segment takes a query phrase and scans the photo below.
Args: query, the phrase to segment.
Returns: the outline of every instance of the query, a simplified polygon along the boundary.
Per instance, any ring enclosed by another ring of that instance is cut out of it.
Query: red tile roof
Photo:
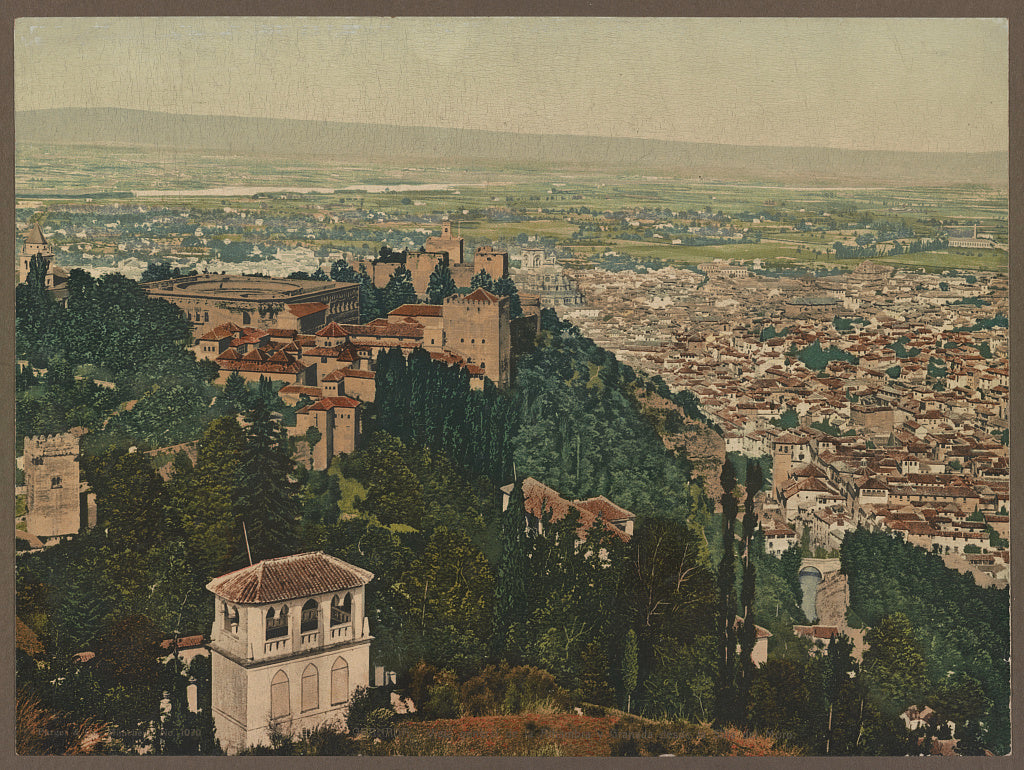
[[[305,395],[315,399],[320,399],[322,396],[322,389],[318,387],[295,385],[287,385],[278,390],[279,395],[283,394],[288,395],[290,394]]]
[[[217,327],[207,332],[199,338],[200,340],[213,341],[218,341],[224,339],[233,337],[233,332],[227,330],[222,327]]]
[[[391,311],[387,315],[394,316],[429,317],[441,317],[443,313],[443,305],[421,304],[404,304]]]
[[[317,331],[315,336],[327,338],[344,337],[348,337],[348,332],[341,325],[336,322],[331,322]]]
[[[583,509],[594,513],[600,516],[606,521],[612,523],[631,519],[635,519],[635,515],[629,511],[615,504],[602,495],[597,497],[575,502],[577,506]]]
[[[166,639],[160,642],[161,649],[177,649],[181,650],[194,648],[203,646],[205,637],[201,634],[192,636],[180,637],[176,639]]]
[[[264,350],[256,349],[247,353],[244,357],[240,357],[235,349],[230,349],[215,359],[220,369],[225,370],[273,373],[283,373],[296,374],[306,369],[305,365],[297,361],[289,354],[280,350],[269,354]]]
[[[375,373],[371,371],[360,370],[349,368],[345,368],[339,371],[343,372],[345,378],[368,379],[375,379]]]
[[[353,588],[368,584],[375,576],[368,571],[321,552],[311,552],[261,561],[256,564],[216,578],[205,587],[220,598],[241,604],[263,604]]]
[[[598,512],[584,508],[577,502],[571,502],[563,498],[554,490],[531,477],[527,477],[523,482],[524,506],[528,514],[536,518],[540,519],[545,511],[550,511],[552,522],[557,522],[573,511],[579,515],[580,522],[576,535],[582,539],[590,528],[601,516]],[[629,540],[628,536],[609,521],[601,519],[607,529],[623,540]]]
[[[298,318],[302,318],[328,309],[328,305],[321,303],[314,302],[312,303],[299,303],[286,305],[289,312]]]
[[[500,298],[496,295],[482,288],[478,288],[464,297],[458,297],[458,295],[452,295],[456,300],[471,301],[479,301],[491,303],[495,303],[500,301]]]
[[[328,411],[334,408],[354,408],[360,405],[360,402],[354,399],[346,397],[324,397],[314,403],[306,406],[298,410],[297,414],[306,414],[312,411]]]

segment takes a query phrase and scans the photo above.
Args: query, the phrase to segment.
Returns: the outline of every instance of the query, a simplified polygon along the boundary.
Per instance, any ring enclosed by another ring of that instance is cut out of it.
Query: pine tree
[[[509,307],[510,313],[510,318],[517,318],[522,316],[522,310],[521,303],[517,288],[513,279],[509,276],[505,276],[494,282],[493,293],[499,296],[508,296],[510,299]]]
[[[250,394],[245,379],[236,371],[232,371],[228,376],[225,382],[222,398],[217,401],[222,401],[224,406],[227,411],[238,412],[246,411],[249,407],[250,403]]]
[[[297,545],[297,523],[299,504],[289,474],[295,470],[286,447],[284,431],[260,400],[245,416],[249,424],[245,431],[246,443],[241,462],[239,492],[235,506],[240,522],[244,522],[253,564],[257,561],[293,553]],[[248,559],[243,538],[238,538],[239,547],[236,552],[235,562],[244,565]]]
[[[521,481],[514,484],[506,509],[501,513],[499,521],[499,541],[501,545],[501,553],[496,574],[494,607],[495,617],[492,647],[495,657],[504,653],[509,629],[524,621],[527,604],[526,579],[527,568],[526,513]]]
[[[429,279],[427,290],[427,299],[428,303],[438,305],[443,304],[445,298],[457,293],[457,286],[451,274],[449,267],[440,260],[435,267]]]
[[[490,275],[483,269],[471,278],[471,289],[481,288],[493,292],[494,288],[494,284]]]

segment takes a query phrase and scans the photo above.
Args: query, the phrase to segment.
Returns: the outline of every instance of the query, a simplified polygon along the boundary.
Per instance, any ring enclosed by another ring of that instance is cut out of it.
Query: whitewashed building
[[[370,572],[318,551],[266,560],[214,579],[206,587],[215,595],[215,615],[210,644],[212,659],[212,705],[217,737],[228,754],[268,741],[271,729],[295,736],[328,722],[344,725],[351,696],[357,687],[369,685],[369,658],[371,638],[365,611],[364,587],[374,578]]]

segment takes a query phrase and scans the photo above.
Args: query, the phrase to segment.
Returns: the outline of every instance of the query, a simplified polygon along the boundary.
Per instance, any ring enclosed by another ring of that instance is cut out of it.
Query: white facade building
[[[212,705],[217,737],[227,753],[235,753],[246,747],[269,742],[270,728],[294,736],[328,722],[344,725],[351,696],[357,687],[369,685],[369,656],[371,640],[363,593],[373,574],[318,551],[267,560],[214,579],[206,586],[215,596],[215,618],[211,634],[212,674]]]

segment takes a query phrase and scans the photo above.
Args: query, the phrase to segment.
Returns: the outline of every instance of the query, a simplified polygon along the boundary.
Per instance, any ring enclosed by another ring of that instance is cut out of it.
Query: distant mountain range
[[[243,117],[184,115],[112,108],[67,108],[16,112],[15,141],[30,144],[130,146],[244,156],[256,158],[311,156],[346,162],[458,168],[564,170],[639,174],[704,180],[905,185],[980,184],[1006,188],[1008,175],[1008,153],[924,153],[867,151],[806,147],[747,146],[569,135],[518,134],[509,132]]]

